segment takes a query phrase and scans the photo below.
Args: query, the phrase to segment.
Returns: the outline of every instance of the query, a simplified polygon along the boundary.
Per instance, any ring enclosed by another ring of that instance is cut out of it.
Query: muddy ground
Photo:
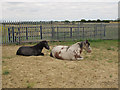
[[[84,58],[84,59],[79,61],[75,61],[61,60],[53,58],[49,56],[50,52],[49,50],[43,49],[45,56],[28,56],[30,57],[22,56],[17,56],[16,53],[17,49],[23,45],[9,45],[5,46],[2,46],[2,74],[2,87],[5,88],[117,88],[118,86],[118,55],[117,48],[115,47],[111,47],[115,49],[108,49],[93,47],[92,49],[92,53],[86,53],[85,50],[82,54],[82,55]],[[53,47],[52,45],[51,48]]]

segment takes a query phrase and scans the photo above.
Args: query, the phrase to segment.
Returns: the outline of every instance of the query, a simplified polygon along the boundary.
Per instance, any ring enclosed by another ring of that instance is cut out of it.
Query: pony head
[[[88,41],[89,40],[85,40],[87,41],[81,42],[80,47],[81,49],[85,49],[88,53],[91,53],[91,49],[90,44]]]
[[[47,41],[43,41],[41,42],[43,46],[44,47],[49,50],[50,49]]]

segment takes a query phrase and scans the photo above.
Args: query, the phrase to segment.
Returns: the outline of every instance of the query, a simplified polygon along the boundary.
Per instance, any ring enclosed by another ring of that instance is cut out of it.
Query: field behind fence
[[[49,41],[57,40],[59,41],[74,40],[93,39],[118,39],[118,23],[73,23],[75,24],[69,23],[58,23],[40,22],[3,22],[1,26],[2,40],[2,44],[14,43],[31,42],[35,42],[43,40],[51,40]]]

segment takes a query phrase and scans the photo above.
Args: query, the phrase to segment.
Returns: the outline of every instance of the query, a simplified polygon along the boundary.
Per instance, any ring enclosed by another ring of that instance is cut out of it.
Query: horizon
[[[40,21],[36,20],[38,21],[32,20],[22,20],[16,21],[10,20],[12,21],[4,20],[0,20],[0,23],[13,23],[26,22],[30,22],[35,23],[33,22],[37,23],[42,22],[40,23],[46,22],[44,23],[49,23],[54,22],[52,23],[57,22],[59,23],[67,21],[70,23],[75,22],[75,23],[82,22],[81,20],[77,21],[64,20],[58,21],[57,20],[53,21]],[[93,20],[89,21],[87,20],[84,22],[82,23],[90,23],[94,22],[92,23],[98,22],[96,23],[109,22],[107,23],[112,22],[118,22],[118,20],[104,20],[96,21],[98,20]]]

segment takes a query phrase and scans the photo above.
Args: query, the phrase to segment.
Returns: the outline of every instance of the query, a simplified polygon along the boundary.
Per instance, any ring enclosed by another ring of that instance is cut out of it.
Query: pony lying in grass
[[[81,56],[81,54],[83,50],[83,49],[87,51],[89,54],[91,52],[90,43],[89,44],[88,40],[87,40],[83,42],[78,42],[70,46],[57,46],[52,49],[50,56],[55,58],[65,60],[63,59],[74,60],[79,60],[83,59]]]
[[[23,46],[18,49],[16,55],[30,56],[33,56],[44,55],[42,52],[42,50],[44,47],[49,50],[49,46],[47,41],[41,41],[41,42],[34,46]]]

